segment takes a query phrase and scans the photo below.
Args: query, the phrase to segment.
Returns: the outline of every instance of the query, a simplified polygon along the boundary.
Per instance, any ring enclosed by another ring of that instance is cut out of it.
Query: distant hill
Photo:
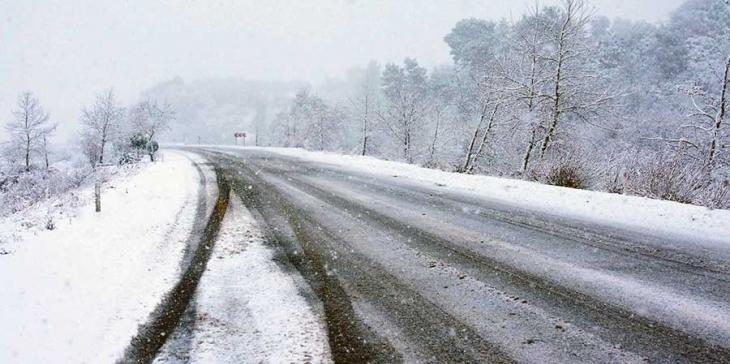
[[[253,144],[256,140],[257,131],[259,145],[265,145],[269,142],[266,133],[270,121],[276,113],[287,107],[289,101],[297,91],[307,85],[296,82],[252,81],[232,78],[220,79],[203,79],[185,82],[180,77],[161,83],[143,92],[141,97],[169,103],[177,113],[176,121],[171,125],[171,129],[163,135],[164,142],[209,143],[233,143],[233,132],[246,132],[249,136],[247,142]]]

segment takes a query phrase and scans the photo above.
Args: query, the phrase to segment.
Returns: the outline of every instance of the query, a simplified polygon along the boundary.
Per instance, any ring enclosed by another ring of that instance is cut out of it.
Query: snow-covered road
[[[713,212],[636,198],[559,190],[549,186],[544,195],[556,211],[547,211],[544,203],[531,208],[525,202],[540,196],[520,196],[513,205],[493,191],[491,196],[448,186],[449,180],[426,183],[406,173],[375,172],[352,163],[346,166],[259,149],[196,149],[221,168],[232,182],[234,191],[270,231],[288,260],[302,273],[323,304],[333,359],[337,361],[375,361],[498,362],[502,361],[579,363],[594,362],[722,362],[730,359],[730,246],[727,242],[727,212]],[[610,208],[623,199],[636,205],[627,214],[644,218],[627,219],[606,208],[603,220],[600,208],[580,218],[575,201],[559,202],[556,191],[567,199],[599,202]],[[684,227],[655,225],[672,219],[685,221]],[[655,216],[654,206],[665,207],[673,216]],[[542,193],[540,186],[521,191]]]
[[[323,322],[299,291],[307,288],[299,275],[286,273],[274,260],[275,251],[250,214],[242,205],[238,196],[231,199],[211,257],[193,300],[189,305],[181,323],[162,349],[155,363],[326,363],[330,361],[329,347]]]

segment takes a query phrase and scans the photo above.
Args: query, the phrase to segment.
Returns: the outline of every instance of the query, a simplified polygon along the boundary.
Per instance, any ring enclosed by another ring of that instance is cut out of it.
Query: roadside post
[[[246,132],[235,132],[234,135],[235,140],[235,144],[238,145],[238,139],[241,138],[242,138],[242,143],[244,147],[246,145],[245,140],[247,135]]]

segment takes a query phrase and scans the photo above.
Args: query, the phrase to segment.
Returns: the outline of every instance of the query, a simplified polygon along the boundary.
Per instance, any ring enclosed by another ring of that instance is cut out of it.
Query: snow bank
[[[185,314],[193,314],[192,331],[178,329],[166,344],[155,363],[305,363],[331,362],[329,348],[324,325],[304,298],[300,295],[298,287],[306,283],[285,272],[273,261],[273,251],[266,244],[264,236],[238,197],[232,196],[228,211],[224,219],[213,254],[196,292],[193,311]]]
[[[0,255],[0,296],[2,300],[0,340],[0,362],[113,362],[120,356],[137,329],[137,325],[145,320],[164,294],[175,281],[183,251],[194,220],[200,182],[199,174],[188,158],[178,152],[167,152],[162,162],[146,165],[134,175],[118,177],[110,181],[102,196],[102,213],[93,212],[92,190],[88,188],[71,192],[82,202],[76,211],[70,211],[70,217],[56,221],[55,230],[26,226],[23,218],[9,217],[0,221],[0,233],[13,237],[14,254]],[[36,211],[49,207],[35,206]]]
[[[581,220],[642,231],[663,236],[668,234],[681,239],[694,240],[699,244],[716,249],[718,245],[730,249],[730,210],[711,210],[705,207],[640,197],[572,189],[519,180],[477,175],[468,175],[425,168],[409,164],[382,160],[370,157],[344,155],[322,152],[312,152],[297,148],[265,148],[228,146],[224,147],[209,146],[213,148],[260,150],[305,161],[326,164],[339,169],[385,177],[400,177],[399,181],[432,187],[436,185],[450,192],[468,193],[475,197],[534,211]]]

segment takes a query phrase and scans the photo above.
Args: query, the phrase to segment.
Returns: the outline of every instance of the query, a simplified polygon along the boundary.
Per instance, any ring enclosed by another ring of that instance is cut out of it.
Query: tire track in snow
[[[119,363],[151,363],[169,335],[174,331],[193,296],[200,279],[210,258],[214,244],[229,203],[230,187],[217,168],[216,173],[218,189],[218,197],[190,261],[178,282],[165,297],[152,314],[148,322],[140,326],[138,333],[132,340]],[[193,233],[190,240],[194,241],[197,234]]]
[[[186,320],[163,347],[155,363],[263,362],[278,363],[292,362],[329,363],[331,359],[324,324],[299,292],[296,276],[290,275],[274,261],[274,249],[238,196],[233,195],[216,242],[211,259],[186,314]]]

